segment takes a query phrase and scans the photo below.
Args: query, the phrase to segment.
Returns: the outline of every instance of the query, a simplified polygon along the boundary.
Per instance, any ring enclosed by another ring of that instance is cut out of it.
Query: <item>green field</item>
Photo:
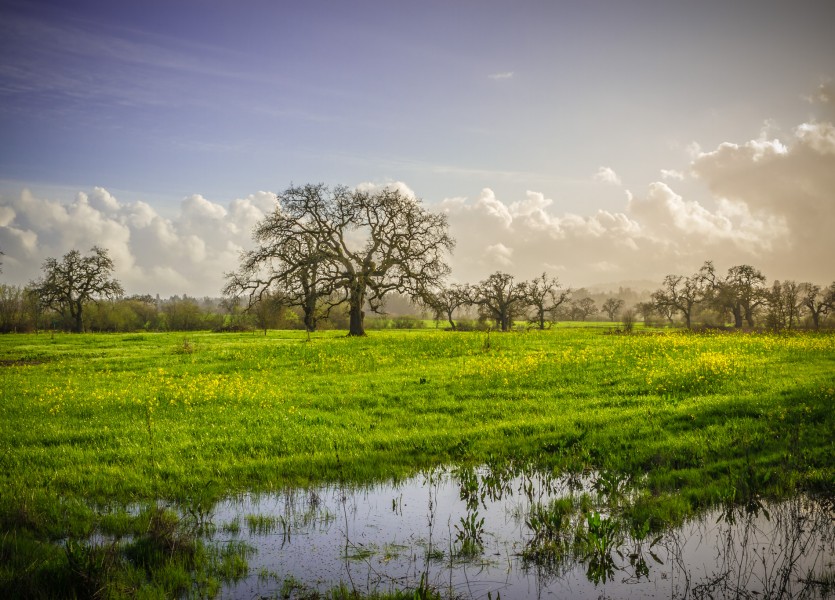
[[[340,332],[316,333],[309,342],[303,332],[215,334],[10,335],[0,336],[0,593],[34,589],[33,596],[86,595],[93,586],[106,586],[102,595],[160,597],[197,589],[200,595],[212,595],[219,581],[246,567],[244,549],[211,552],[177,532],[179,517],[208,510],[214,502],[236,492],[273,490],[328,481],[368,482],[404,477],[433,465],[479,464],[510,459],[560,471],[607,470],[633,476],[644,492],[634,510],[649,516],[657,529],[710,506],[806,492],[835,497],[835,334],[691,333],[668,331],[608,334],[604,328],[589,327],[499,334],[429,330],[371,332],[367,338],[347,338]],[[118,546],[117,558],[86,543],[93,533],[133,536],[132,546]],[[175,512],[158,509],[160,499]]]

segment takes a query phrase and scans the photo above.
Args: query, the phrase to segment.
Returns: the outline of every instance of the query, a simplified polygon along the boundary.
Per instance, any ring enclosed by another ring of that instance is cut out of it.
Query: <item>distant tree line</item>
[[[442,258],[453,246],[444,217],[426,212],[417,201],[389,188],[374,193],[310,185],[290,188],[277,198],[277,208],[254,228],[256,249],[242,254],[240,270],[228,274],[223,299],[178,297],[125,296],[122,286],[113,276],[113,263],[106,250],[95,245],[86,256],[73,249],[60,259],[48,258],[42,266],[43,276],[24,287],[0,284],[0,332],[22,332],[55,329],[74,331],[167,331],[302,328],[309,332],[321,328],[347,329],[350,335],[364,335],[366,310],[382,315],[369,321],[371,327],[417,328],[424,322],[401,308],[404,303],[415,312],[426,312],[455,330],[476,327],[507,331],[517,325],[545,329],[560,321],[586,321],[604,315],[611,323],[618,319],[630,329],[637,314],[648,324],[680,325],[686,328],[705,326],[761,327],[777,330],[831,327],[835,318],[835,281],[826,288],[809,282],[775,281],[769,286],[763,273],[751,265],[733,265],[723,275],[709,260],[693,275],[667,274],[659,288],[640,301],[629,289],[597,296],[582,288],[573,290],[545,272],[526,282],[499,271],[475,284],[444,284],[449,270]],[[400,315],[386,315],[386,305],[393,300],[401,303]]]
[[[706,261],[697,273],[689,275],[667,274],[661,288],[652,293],[651,301],[637,308],[647,319],[654,314],[661,315],[670,323],[677,320],[687,328],[697,325],[721,325],[732,322],[734,328],[759,327],[781,330],[790,330],[802,327],[817,329],[828,325],[830,317],[835,311],[835,282],[824,288],[814,283],[789,280],[775,281],[769,287],[763,273],[751,265],[738,265],[730,267],[724,275],[719,273],[711,261]]]

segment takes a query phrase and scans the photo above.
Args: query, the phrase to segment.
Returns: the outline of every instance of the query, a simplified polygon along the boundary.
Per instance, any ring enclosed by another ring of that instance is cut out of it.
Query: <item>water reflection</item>
[[[638,493],[632,482],[614,473],[558,476],[503,464],[493,468],[436,470],[407,481],[361,488],[328,487],[311,490],[289,490],[283,494],[240,497],[218,506],[212,518],[217,526],[214,541],[242,540],[256,548],[247,578],[224,589],[224,597],[293,597],[294,590],[329,589],[341,584],[363,592],[431,586],[447,598],[506,598],[830,598],[835,574],[834,505],[805,497],[713,511],[678,528],[653,534],[648,521],[638,522],[628,509]]]

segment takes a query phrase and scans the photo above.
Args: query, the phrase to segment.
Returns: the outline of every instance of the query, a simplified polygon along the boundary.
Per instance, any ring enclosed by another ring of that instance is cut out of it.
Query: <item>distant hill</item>
[[[648,295],[657,289],[661,286],[661,281],[645,280],[623,280],[621,281],[584,286],[589,291],[593,293],[617,294],[621,290],[630,290],[635,293],[640,295],[644,295],[644,291]]]

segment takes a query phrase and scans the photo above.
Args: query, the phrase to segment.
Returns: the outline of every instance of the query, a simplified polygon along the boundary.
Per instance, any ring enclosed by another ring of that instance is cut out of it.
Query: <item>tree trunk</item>
[[[314,295],[308,294],[303,305],[303,321],[306,329],[309,333],[315,331],[316,325],[316,298]]]
[[[737,306],[737,307],[732,308],[732,313],[734,317],[734,327],[738,329],[742,328],[743,324],[743,314],[741,308]]]
[[[456,324],[455,323],[453,319],[453,310],[451,310],[447,312],[447,318],[452,330],[454,331],[457,330]]]
[[[75,309],[71,311],[74,319],[74,331],[77,333],[82,333],[83,327],[82,311],[82,307],[81,302],[78,302],[75,307]]]
[[[363,309],[365,288],[359,284],[353,284],[349,300],[349,336],[365,336],[364,325],[364,313]]]

